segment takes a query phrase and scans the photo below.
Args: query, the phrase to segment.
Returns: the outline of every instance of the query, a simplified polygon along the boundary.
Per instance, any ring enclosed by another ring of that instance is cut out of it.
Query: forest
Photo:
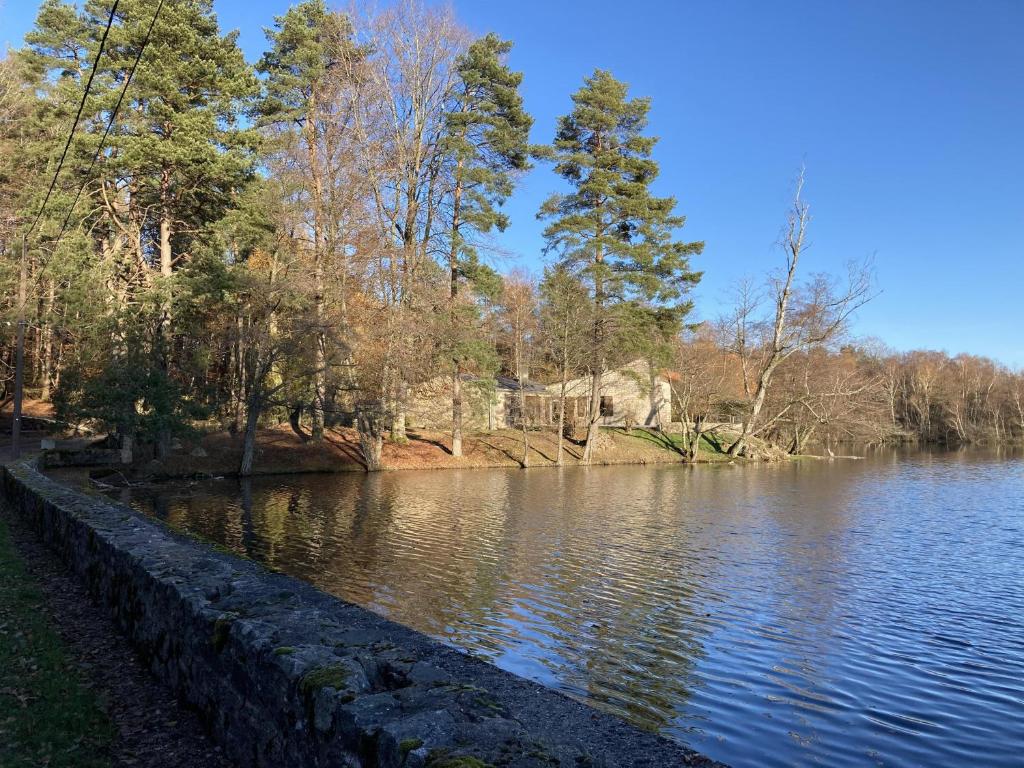
[[[813,223],[800,172],[782,226],[777,267],[738,285],[714,318],[696,318],[690,295],[701,279],[703,243],[688,241],[675,198],[655,195],[657,140],[646,131],[652,104],[606,70],[596,69],[569,95],[557,125],[535,127],[520,92],[524,76],[507,63],[513,43],[492,34],[473,36],[448,9],[406,0],[372,13],[331,11],[323,0],[304,0],[269,22],[265,51],[254,66],[246,62],[235,35],[220,29],[210,0],[88,0],[82,5],[46,0],[23,47],[0,60],[0,273],[5,334],[0,342],[0,401],[14,399],[19,331],[23,333],[25,396],[53,404],[58,423],[100,429],[159,457],[179,438],[198,431],[228,430],[242,439],[239,473],[252,473],[257,430],[285,424],[314,445],[331,429],[354,429],[367,469],[380,468],[383,444],[407,440],[409,393],[423,382],[444,376],[451,384],[451,417],[446,450],[462,455],[464,388],[496,374],[550,383],[583,376],[591,378],[591,420],[575,432],[559,419],[559,433],[579,443],[587,464],[598,441],[599,386],[604,373],[642,357],[671,382],[674,428],[691,447],[723,421],[741,426],[721,447],[732,455],[755,455],[767,445],[790,454],[843,441],[975,443],[1024,439],[1024,374],[982,357],[925,350],[901,352],[852,335],[855,312],[878,292],[869,260],[833,276],[815,271],[807,237]],[[542,275],[510,269],[499,236],[509,223],[503,205],[533,168],[549,173],[552,193],[536,213],[545,225]]]

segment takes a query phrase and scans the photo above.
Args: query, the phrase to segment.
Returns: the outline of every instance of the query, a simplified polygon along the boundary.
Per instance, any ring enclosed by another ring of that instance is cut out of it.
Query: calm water
[[[689,743],[707,754],[737,766],[760,765],[1024,765],[1024,461],[1019,453],[882,453],[861,461],[792,463],[784,466],[667,467],[419,472],[227,481],[125,497],[126,501],[516,672]]]

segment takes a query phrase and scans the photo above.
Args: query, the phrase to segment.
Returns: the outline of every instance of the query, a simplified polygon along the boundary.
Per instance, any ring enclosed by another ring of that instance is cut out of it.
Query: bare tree
[[[680,338],[675,352],[674,369],[668,377],[674,406],[679,416],[683,451],[688,461],[693,462],[697,460],[701,441],[707,433],[714,430],[716,426],[711,418],[714,410],[727,390],[730,373],[730,360],[726,353],[717,346],[710,327],[703,324]]]
[[[567,270],[557,266],[547,270],[540,287],[542,302],[540,317],[540,335],[545,355],[558,373],[559,381],[556,464],[560,466],[564,463],[564,439],[566,427],[566,408],[569,377],[583,373],[591,355],[590,330],[593,324],[589,312],[589,297],[585,286]]]
[[[739,435],[727,451],[731,455],[740,455],[755,431],[776,370],[781,363],[797,352],[833,341],[842,334],[851,315],[872,297],[872,282],[869,264],[851,265],[846,284],[839,289],[826,276],[817,276],[802,288],[796,281],[801,257],[807,247],[807,233],[810,220],[808,204],[802,199],[805,173],[801,169],[782,244],[786,260],[784,273],[771,281],[774,311],[767,340],[760,345],[761,353],[748,385],[749,405]],[[744,336],[742,342],[745,348],[749,346],[746,334],[754,306],[745,305],[738,316],[743,324],[736,327]]]
[[[515,273],[505,279],[501,303],[501,314],[503,329],[511,355],[512,370],[518,382],[518,396],[517,409],[523,444],[523,454],[520,462],[523,468],[529,467],[529,416],[525,391],[528,379],[535,335],[537,331],[537,300],[534,282],[526,275]]]
[[[457,85],[457,63],[468,42],[468,33],[457,24],[450,9],[428,7],[418,0],[404,0],[368,21],[369,46],[374,52],[371,69],[376,96],[362,115],[366,143],[378,155],[365,165],[372,192],[373,207],[384,243],[383,286],[393,324],[407,331],[398,337],[387,363],[392,416],[392,439],[406,440],[406,398],[418,353],[429,349],[430,339],[416,330],[423,326],[414,320],[433,309],[421,290],[442,222],[439,208],[449,184],[445,138],[447,111]]]

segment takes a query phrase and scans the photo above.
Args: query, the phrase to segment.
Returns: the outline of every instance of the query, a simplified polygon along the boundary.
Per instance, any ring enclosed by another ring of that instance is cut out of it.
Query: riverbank
[[[3,492],[28,525],[63,560],[146,660],[149,670],[197,710],[228,756],[244,765],[305,768],[340,764],[403,768],[587,765],[597,768],[649,768],[674,765],[719,765],[680,744],[647,732],[482,661],[301,582],[179,534],[127,508],[79,493],[41,475],[28,461],[3,466]]]
[[[424,430],[409,430],[407,442],[384,441],[383,468],[390,471],[407,470],[483,468],[518,468],[524,466],[523,433],[515,430],[502,430],[467,435],[463,441],[463,457],[452,457],[449,434]],[[365,471],[356,431],[348,428],[330,428],[321,444],[305,441],[285,425],[258,431],[254,474],[285,474],[356,471]],[[242,450],[242,437],[225,432],[214,432],[177,445],[166,458],[138,465],[134,470],[139,474],[156,478],[186,477],[200,475],[232,475],[237,472]],[[679,436],[648,430],[603,429],[593,459],[596,465],[679,463],[684,460]],[[529,449],[525,462],[528,467],[556,466],[557,436],[548,431],[528,432]],[[705,439],[698,456],[698,462],[708,463],[734,460]],[[563,443],[563,463],[567,466],[579,466],[584,446],[568,440]]]

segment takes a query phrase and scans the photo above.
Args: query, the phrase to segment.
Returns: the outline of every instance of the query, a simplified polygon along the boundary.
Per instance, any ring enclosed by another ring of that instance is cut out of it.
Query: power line
[[[27,239],[42,217],[57,182],[87,100],[115,15],[119,0],[114,0],[86,86],[61,157],[46,195],[38,213],[27,231],[23,235],[20,259],[19,296],[19,315],[16,345],[16,364],[14,402],[12,420],[11,456],[19,459],[22,412],[24,360],[24,334],[26,322],[24,316],[26,300],[27,257]]]
[[[67,139],[63,152],[43,203],[40,209],[28,230],[27,234],[31,233],[41,218],[51,196],[72,142],[74,134],[83,111],[110,30],[112,26],[119,0],[114,0],[104,32],[88,80],[86,84],[78,110]]]
[[[85,188],[89,182],[89,176],[102,152],[123,101],[125,95],[135,73],[136,69],[147,46],[153,29],[165,0],[160,0],[147,31],[142,44],[137,54],[122,88],[118,99],[112,111],[103,134],[101,138],[88,168],[85,173],[85,178],[68,210],[60,231],[53,242],[58,242],[68,226],[74,210]]]

